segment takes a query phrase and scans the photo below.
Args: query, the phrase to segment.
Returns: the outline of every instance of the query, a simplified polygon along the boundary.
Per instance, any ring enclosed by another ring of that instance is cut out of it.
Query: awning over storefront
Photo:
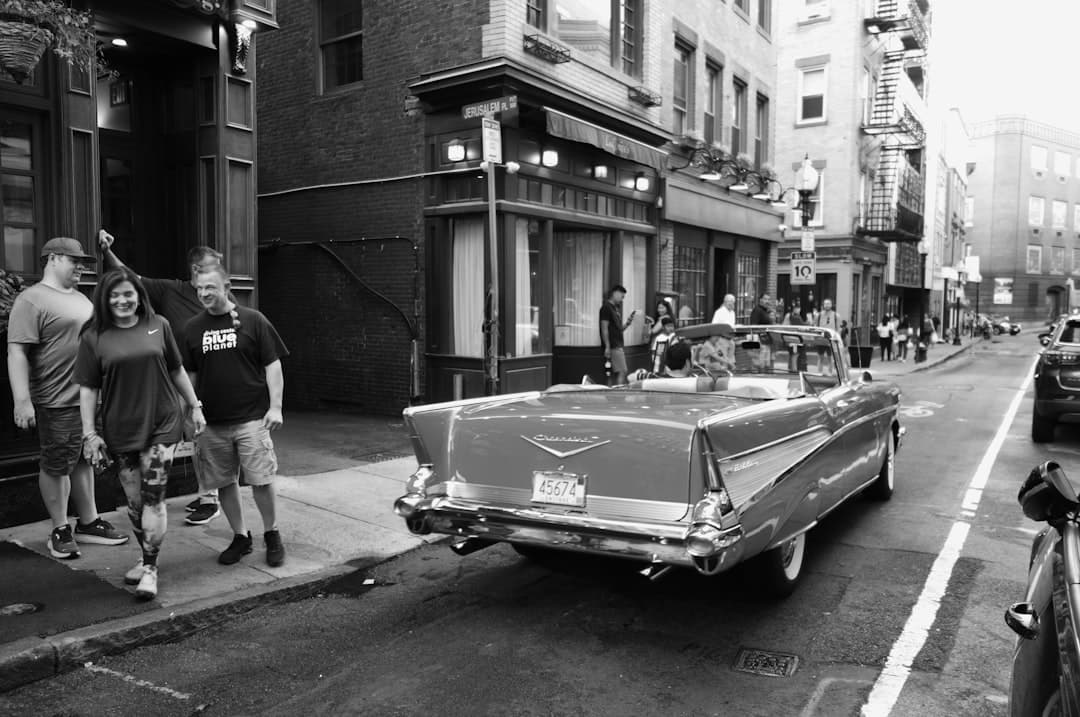
[[[649,166],[660,172],[664,166],[666,153],[646,144],[545,106],[547,122],[547,133],[571,141],[589,144],[615,156]]]

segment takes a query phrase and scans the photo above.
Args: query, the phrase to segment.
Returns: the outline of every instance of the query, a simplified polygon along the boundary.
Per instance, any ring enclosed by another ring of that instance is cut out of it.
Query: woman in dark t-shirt
[[[165,497],[168,473],[184,427],[179,396],[190,406],[197,434],[206,425],[200,404],[184,369],[169,323],[153,312],[141,281],[130,269],[122,268],[107,272],[93,293],[94,313],[82,330],[75,369],[75,380],[80,386],[80,403],[86,460],[98,468],[116,461],[135,535],[142,549],[142,559],[125,576],[125,582],[136,585],[135,595],[144,600],[157,596],[157,558],[166,530]],[[101,435],[96,430],[100,402]]]

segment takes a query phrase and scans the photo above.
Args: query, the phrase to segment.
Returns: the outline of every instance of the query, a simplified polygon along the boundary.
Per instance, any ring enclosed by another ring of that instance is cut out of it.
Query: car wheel
[[[756,560],[761,584],[768,594],[775,597],[785,597],[793,592],[801,576],[804,562],[806,542],[805,532],[760,555]]]
[[[887,441],[886,454],[877,478],[869,487],[868,494],[876,500],[886,501],[890,499],[893,493],[895,477],[895,441],[890,431]]]
[[[1043,417],[1038,414],[1037,409],[1033,409],[1031,428],[1031,437],[1033,442],[1038,443],[1053,442],[1056,423],[1053,417]]]
[[[513,550],[523,557],[533,561],[540,562],[551,558],[553,554],[560,552],[553,549],[535,545],[525,544],[511,543]]]

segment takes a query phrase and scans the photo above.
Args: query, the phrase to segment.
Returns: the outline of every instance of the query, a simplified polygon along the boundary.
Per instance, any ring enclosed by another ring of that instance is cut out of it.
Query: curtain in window
[[[556,344],[563,346],[599,346],[601,341],[599,334],[599,310],[604,299],[605,263],[608,243],[606,234],[599,232],[556,232],[555,237],[555,308]]]
[[[633,308],[638,310],[633,322],[624,332],[624,343],[628,346],[646,343],[648,339],[648,331],[643,320],[650,309],[650,303],[646,295],[647,287],[647,250],[646,237],[639,235],[629,235],[624,239],[622,258],[622,284],[627,290],[623,311],[624,319],[628,318]]]
[[[484,357],[484,335],[482,330],[484,317],[484,231],[482,218],[453,219],[452,242],[452,323],[453,353],[460,356]]]
[[[515,226],[515,284],[516,288],[515,311],[515,356],[523,356],[535,354],[539,349],[539,309],[537,305],[539,298],[536,283],[538,248],[536,238],[530,236],[528,219],[517,219]]]

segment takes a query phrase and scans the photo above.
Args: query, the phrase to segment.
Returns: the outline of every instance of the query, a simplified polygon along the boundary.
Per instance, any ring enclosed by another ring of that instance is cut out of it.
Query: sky
[[[966,123],[989,119],[998,114],[1024,114],[1034,119],[1080,134],[1080,86],[1080,53],[1076,50],[1080,26],[1080,1],[1069,0],[930,0],[932,41],[929,63],[931,102],[940,108],[958,107]]]

